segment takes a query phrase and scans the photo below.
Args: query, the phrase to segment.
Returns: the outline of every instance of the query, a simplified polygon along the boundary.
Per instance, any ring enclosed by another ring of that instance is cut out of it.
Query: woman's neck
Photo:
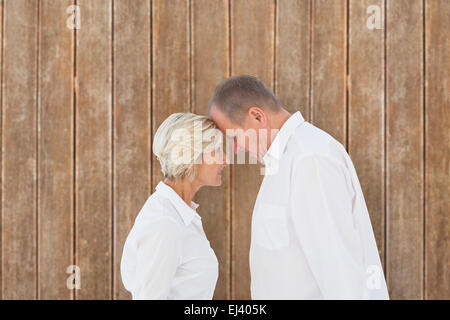
[[[200,187],[195,181],[191,182],[190,183],[189,179],[185,179],[182,181],[176,182],[172,180],[166,179],[165,178],[164,183],[165,183],[173,189],[183,200],[189,207],[191,206],[191,202],[196,193]]]

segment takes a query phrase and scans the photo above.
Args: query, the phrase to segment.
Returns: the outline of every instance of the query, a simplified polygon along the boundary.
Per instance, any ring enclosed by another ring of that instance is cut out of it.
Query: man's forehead
[[[212,106],[210,113],[211,118],[219,128],[223,131],[227,129],[228,128],[234,128],[233,124],[230,120],[220,109],[215,106]]]
[[[220,119],[225,117],[221,110],[214,104],[210,107],[209,112],[209,114],[211,118],[215,121],[216,119]]]

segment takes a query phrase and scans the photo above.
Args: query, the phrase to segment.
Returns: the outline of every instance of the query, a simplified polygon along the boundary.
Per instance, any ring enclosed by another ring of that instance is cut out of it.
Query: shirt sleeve
[[[181,240],[180,235],[181,231],[176,222],[170,219],[162,219],[141,226],[139,235],[136,241],[137,247],[136,284],[136,296],[134,299],[142,299],[151,300],[156,299],[160,300],[167,299],[173,279],[181,259]]]
[[[353,224],[352,209],[352,200],[353,194],[345,173],[345,168],[335,161],[324,156],[310,155],[297,160],[294,164],[291,186],[292,193],[290,199],[291,214],[297,236],[310,268],[325,299],[365,299],[365,274],[363,264],[363,256],[362,245],[356,229]]]

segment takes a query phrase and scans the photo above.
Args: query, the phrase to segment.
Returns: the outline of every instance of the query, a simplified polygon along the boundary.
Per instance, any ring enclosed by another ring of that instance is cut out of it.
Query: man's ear
[[[260,123],[260,125],[265,126],[267,121],[266,115],[262,109],[256,106],[253,106],[248,109],[248,114],[250,118]]]

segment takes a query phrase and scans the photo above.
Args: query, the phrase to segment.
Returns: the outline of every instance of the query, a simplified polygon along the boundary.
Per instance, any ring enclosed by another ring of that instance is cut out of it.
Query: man
[[[221,82],[215,89],[209,105],[209,115],[220,129],[236,143],[235,153],[243,149],[255,155],[259,161],[265,164],[266,172],[257,197],[253,213],[250,254],[251,292],[252,299],[389,299],[384,276],[367,208],[355,169],[344,147],[327,133],[305,121],[299,111],[291,115],[281,104],[269,88],[255,77],[244,75],[229,78]],[[250,146],[251,133],[256,134],[257,148]]]

